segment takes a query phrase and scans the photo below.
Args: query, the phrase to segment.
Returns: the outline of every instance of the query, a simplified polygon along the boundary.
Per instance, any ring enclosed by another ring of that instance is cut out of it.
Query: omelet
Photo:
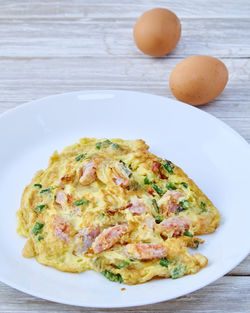
[[[162,159],[149,152],[147,144],[142,140],[132,140],[83,138],[77,143],[67,147],[61,153],[55,152],[51,157],[47,169],[38,171],[31,182],[24,190],[17,216],[18,223],[17,232],[27,238],[22,254],[27,258],[35,257],[40,264],[53,267],[61,271],[76,273],[92,270],[99,272],[111,281],[129,284],[139,284],[155,278],[170,278],[174,279],[190,274],[196,273],[207,265],[207,258],[199,253],[190,253],[188,248],[196,249],[204,242],[197,235],[213,233],[220,223],[220,214],[213,204],[187,175],[177,166],[167,159]]]

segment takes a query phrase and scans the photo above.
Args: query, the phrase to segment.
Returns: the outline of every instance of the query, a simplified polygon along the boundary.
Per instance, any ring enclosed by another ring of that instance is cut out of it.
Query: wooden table
[[[121,89],[142,91],[172,98],[168,85],[169,75],[174,66],[183,58],[197,54],[205,54],[218,57],[227,65],[230,73],[230,80],[225,91],[217,100],[200,108],[224,121],[231,126],[250,143],[250,0],[203,0],[177,0],[173,1],[133,0],[116,1],[108,0],[42,0],[38,1],[26,0],[0,0],[0,113],[30,100],[53,94],[77,90],[94,89]],[[245,261],[227,275],[201,290],[175,300],[148,306],[119,310],[123,312],[133,311],[147,312],[250,312],[250,256]],[[177,48],[169,55],[163,58],[152,58],[140,53],[133,42],[132,32],[134,23],[141,13],[154,7],[165,7],[171,9],[180,17],[182,25],[182,36]],[[0,312],[99,312],[105,310],[74,307],[58,304],[32,297],[0,283]],[[239,234],[235,234],[248,245],[250,238],[241,238]],[[120,311],[116,309],[107,311]]]

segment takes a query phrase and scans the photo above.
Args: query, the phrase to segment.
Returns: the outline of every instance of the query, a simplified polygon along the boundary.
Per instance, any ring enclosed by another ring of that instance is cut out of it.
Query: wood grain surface
[[[214,101],[200,108],[224,121],[250,142],[250,0],[205,0],[180,0],[176,1],[144,0],[126,0],[122,1],[106,0],[0,0],[0,113],[28,101],[53,94],[86,89],[112,89],[135,90],[173,98],[168,86],[169,76],[174,66],[183,58],[197,54],[203,54],[219,57],[227,65],[230,75],[229,83],[223,93]],[[144,312],[250,312],[250,255],[241,264],[225,276],[207,287],[175,300],[136,308],[106,310],[74,307],[50,302],[33,297],[0,283],[0,312]],[[132,31],[136,19],[145,11],[155,7],[164,7],[172,10],[181,18],[182,30],[182,37],[177,47],[170,55],[159,58],[151,58],[139,52],[133,41]]]

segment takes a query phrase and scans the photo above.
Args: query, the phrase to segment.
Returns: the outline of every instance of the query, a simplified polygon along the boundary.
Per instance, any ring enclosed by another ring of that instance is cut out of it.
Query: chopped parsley
[[[111,145],[112,148],[117,150],[118,149],[120,148],[120,145],[116,143],[114,143],[108,139],[102,142],[97,142],[96,145],[96,149],[100,150],[100,149],[109,147]]]
[[[200,202],[201,213],[202,212],[207,212],[206,205],[204,202]]]
[[[51,192],[51,188],[47,188],[42,190],[41,189],[40,194],[48,193]]]
[[[192,233],[188,231],[184,231],[183,235],[185,236],[192,237],[193,237],[193,234]]]
[[[102,144],[103,143],[99,142],[97,143],[96,144],[96,149],[100,150],[102,148]]]
[[[171,274],[172,279],[176,279],[181,277],[184,276],[185,272],[186,274],[186,267],[181,264],[179,264],[170,271],[170,276]]]
[[[205,209],[206,205],[204,202],[201,202],[200,205],[201,209]]]
[[[37,206],[34,208],[34,212],[35,211],[38,213],[42,212],[46,206],[45,204],[42,204]]]
[[[34,184],[34,187],[39,188],[39,189],[43,187],[42,186],[41,184]]]
[[[179,211],[181,211],[189,209],[190,205],[189,201],[188,200],[184,200],[179,202],[180,207]]]
[[[110,146],[114,149],[116,149],[116,150],[120,148],[120,145],[116,143],[114,143]]]
[[[159,215],[155,217],[155,220],[157,224],[161,223],[163,221],[162,216]]]
[[[147,175],[144,179],[144,184],[147,185],[151,184],[152,183],[148,177]]]
[[[102,145],[103,147],[107,147],[113,143],[108,139],[104,141],[103,140]]]
[[[188,184],[184,182],[182,182],[181,185],[185,188],[187,189],[188,188]]]
[[[115,274],[108,270],[105,270],[101,272],[107,279],[113,282],[117,282],[122,283],[123,281],[123,279],[121,275],[119,274]]]
[[[153,198],[152,203],[154,208],[156,212],[156,213],[160,213],[159,207],[155,198],[154,200]]]
[[[99,151],[101,148],[105,148],[111,145],[113,143],[111,141],[107,139],[108,140],[104,140],[106,141],[96,143],[96,147]]]
[[[152,184],[153,189],[160,195],[164,194],[163,193],[163,190],[158,186],[156,184]]]
[[[39,235],[38,237],[38,241],[40,241],[44,239],[44,235]]]
[[[129,262],[128,262],[124,260],[122,260],[119,264],[115,264],[116,268],[121,269],[127,266],[128,264],[129,266]]]
[[[38,235],[40,233],[44,226],[44,224],[37,222],[36,222],[32,230],[32,234]]]
[[[168,267],[172,262],[168,260],[165,258],[161,258],[159,264],[164,267]]]
[[[86,157],[87,154],[85,153],[83,154],[81,154],[76,157],[75,160],[78,162]]]
[[[88,202],[88,200],[86,199],[80,199],[82,200],[78,200],[74,202],[73,203],[74,206],[86,205]]]
[[[170,161],[166,160],[162,163],[162,165],[168,173],[172,174],[174,170],[174,166],[173,165]]]
[[[196,240],[192,243],[194,243],[194,248],[198,248],[199,246],[199,242],[200,241]]]
[[[104,217],[107,215],[103,212],[99,214],[99,217],[103,218]]]
[[[169,190],[175,190],[178,188],[171,182],[167,183],[166,184],[166,188]]]

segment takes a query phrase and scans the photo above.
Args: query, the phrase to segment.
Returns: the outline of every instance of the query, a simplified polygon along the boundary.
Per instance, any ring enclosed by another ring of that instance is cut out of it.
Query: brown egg
[[[189,57],[179,62],[173,70],[171,74],[169,83],[171,91],[176,98],[181,101],[195,106],[207,103],[211,101],[221,94],[227,83],[228,79],[228,71],[224,63],[218,59],[213,57],[202,55]]]
[[[134,27],[134,39],[138,48],[146,54],[153,56],[162,56],[168,53],[175,48],[180,38],[181,32],[181,25],[179,20],[177,16],[171,11],[166,9],[160,8],[156,8],[143,13],[142,15],[137,21]]]

